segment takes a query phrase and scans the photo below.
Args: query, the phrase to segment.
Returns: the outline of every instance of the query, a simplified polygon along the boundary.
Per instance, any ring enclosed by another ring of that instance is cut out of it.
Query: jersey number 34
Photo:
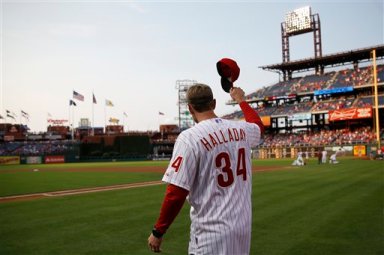
[[[221,169],[221,173],[217,176],[218,185],[222,187],[227,187],[231,185],[234,181],[234,173],[231,167],[230,155],[226,152],[220,152],[216,157],[215,161],[216,167]],[[236,172],[236,176],[242,176],[243,181],[246,181],[247,177],[246,172],[245,148],[240,148],[238,151],[237,161]]]
[[[217,177],[218,185],[222,187],[227,187],[231,185],[234,181],[234,173],[231,166],[230,156],[228,152],[222,152],[217,155],[215,159],[215,163],[216,167],[220,169],[221,173]],[[246,170],[245,149],[241,147],[238,151],[236,170],[236,176],[242,176],[243,181],[247,180]],[[178,172],[183,158],[180,156],[178,156],[171,165],[175,170],[175,172]]]

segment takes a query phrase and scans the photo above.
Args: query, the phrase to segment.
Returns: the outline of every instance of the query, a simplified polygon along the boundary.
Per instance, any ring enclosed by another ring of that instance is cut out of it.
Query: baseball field
[[[36,254],[40,255],[49,254],[98,254],[103,255],[134,254],[151,254],[147,247],[147,238],[158,215],[165,189],[165,185],[159,182],[168,163],[164,161],[157,162],[130,162],[39,165],[0,166],[0,254]],[[339,158],[340,164],[326,164],[318,165],[316,160],[311,160],[308,165],[301,167],[291,166],[292,160],[258,160],[253,162],[253,225],[251,254],[266,255],[280,254],[289,255],[309,254],[314,255],[342,254],[375,255],[384,254],[384,162],[349,158]],[[187,254],[189,235],[189,206],[187,202],[164,238],[161,254]]]

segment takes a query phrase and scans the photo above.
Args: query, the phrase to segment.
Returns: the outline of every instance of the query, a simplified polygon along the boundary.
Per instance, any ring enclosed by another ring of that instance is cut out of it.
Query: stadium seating
[[[363,127],[352,130],[347,129],[329,130],[323,130],[316,132],[287,133],[277,134],[265,134],[261,146],[300,146],[317,145],[321,146],[328,145],[348,145],[363,144],[372,143],[376,140],[376,136],[374,131],[369,127]],[[381,136],[384,136],[384,129],[380,129]]]
[[[276,96],[276,97],[283,96],[290,94],[299,94],[312,93],[319,90],[334,89],[348,87],[359,87],[373,84],[372,75],[372,66],[368,66],[355,69],[348,69],[328,72],[322,75],[307,75],[303,77],[297,77],[287,81],[283,81],[261,88],[245,97],[249,100],[263,99],[267,97]],[[380,84],[384,83],[384,65],[377,65],[377,75],[378,83]]]
[[[335,72],[330,72],[323,75],[309,75],[304,77],[297,83],[292,85],[291,92],[294,93],[307,93],[312,92],[318,90],[323,90],[327,88],[328,84],[335,75]]]
[[[339,98],[331,100],[320,101],[318,102],[312,107],[311,111],[315,111],[314,112],[318,111],[322,111],[337,110],[342,109],[351,108],[355,100],[355,98],[346,98],[342,97],[340,98]]]
[[[70,150],[70,146],[68,146],[74,142],[71,141],[30,141],[26,142],[17,142],[5,143],[1,144],[0,149],[0,155],[15,155],[24,156],[45,155],[51,155],[64,154]]]
[[[311,109],[313,105],[313,102],[311,101],[307,101],[309,102],[304,102],[296,104],[285,104],[278,107],[277,107],[276,111],[274,111],[272,115],[274,116],[283,115],[285,116],[299,113],[306,112],[310,112]]]
[[[356,104],[355,102],[354,107],[365,107],[374,106],[374,97],[372,96],[364,96],[366,97],[361,97],[357,99]],[[384,105],[384,95],[379,95],[378,98],[379,105]]]
[[[267,88],[264,93],[265,97],[272,96],[284,96],[292,93],[292,86],[297,83],[302,79],[300,78],[294,78],[288,81],[282,81],[275,84]]]

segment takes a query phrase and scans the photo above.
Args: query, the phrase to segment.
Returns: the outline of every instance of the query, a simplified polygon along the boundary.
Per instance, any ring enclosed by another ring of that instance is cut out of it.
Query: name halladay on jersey
[[[200,140],[204,148],[208,151],[212,150],[215,147],[222,144],[232,142],[245,141],[246,139],[246,135],[245,131],[241,128],[229,128],[225,130],[214,131],[213,133],[209,133],[206,137],[204,137]]]

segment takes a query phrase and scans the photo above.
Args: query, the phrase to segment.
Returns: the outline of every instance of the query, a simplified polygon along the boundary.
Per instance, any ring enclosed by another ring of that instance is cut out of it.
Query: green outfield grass
[[[152,166],[161,166],[165,169],[168,163],[164,161],[146,161],[142,162],[125,162],[103,163],[82,163],[60,164],[19,165],[8,165],[0,167],[0,197],[5,196],[54,191],[63,190],[104,186],[157,180],[161,179],[162,173],[142,173],[138,172],[134,173],[108,171],[102,172],[98,171],[92,172],[92,169],[99,168],[106,168],[115,169],[139,167]],[[74,172],[60,171],[69,169],[86,169],[90,172],[77,171]],[[35,173],[34,169],[40,170]]]
[[[318,165],[314,159],[307,166],[287,168],[292,160],[268,160],[256,161],[255,164],[269,166],[280,165],[282,170],[258,172],[253,175],[253,228],[251,254],[280,255],[322,254],[346,254],[373,255],[384,254],[384,227],[383,216],[384,178],[383,161],[341,159],[341,165]],[[63,197],[42,198],[37,200],[0,203],[0,254],[141,254],[151,254],[146,245],[146,240],[152,226],[156,220],[165,190],[165,185],[147,187]],[[163,254],[186,254],[189,236],[189,207],[187,203],[166,235],[163,244]],[[67,176],[69,183],[73,177],[79,184],[91,185],[89,179],[94,179],[92,185],[111,183],[160,179],[162,174],[150,173],[119,173],[107,181],[98,179],[107,178],[107,175],[93,175],[98,173],[87,172],[82,175]],[[57,177],[53,174],[61,172],[52,170],[52,174],[44,177],[47,182],[55,182],[64,176]],[[4,185],[3,177],[7,176],[9,182],[12,178],[0,168],[0,185]],[[31,181],[33,172],[18,172]],[[19,180],[12,185],[25,185]],[[127,167],[123,162],[119,167]],[[12,194],[12,187],[7,191]],[[14,186],[15,191],[21,189]]]

